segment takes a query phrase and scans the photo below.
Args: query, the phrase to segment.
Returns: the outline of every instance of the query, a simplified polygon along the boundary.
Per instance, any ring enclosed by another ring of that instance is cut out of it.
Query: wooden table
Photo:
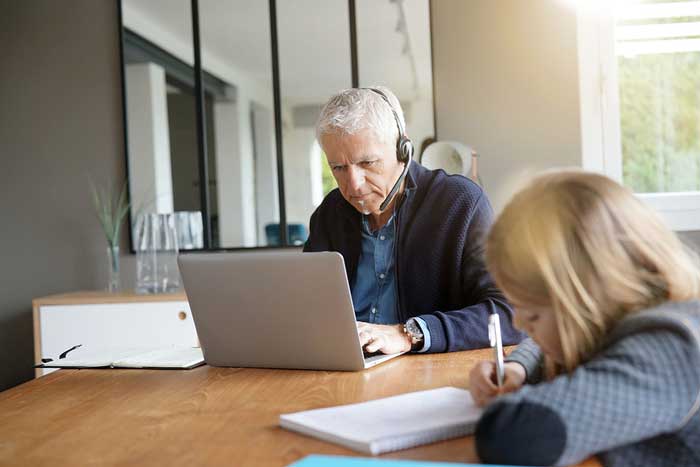
[[[0,465],[217,465],[275,467],[285,466],[308,454],[359,455],[342,447],[283,430],[277,426],[279,414],[314,408],[362,401],[448,385],[466,388],[468,373],[474,363],[489,356],[488,350],[447,354],[403,356],[360,373],[201,367],[191,370],[62,370],[0,393]],[[472,462],[476,460],[473,438],[467,437],[388,454],[384,457],[439,461]],[[585,466],[600,465],[594,461],[588,461]]]

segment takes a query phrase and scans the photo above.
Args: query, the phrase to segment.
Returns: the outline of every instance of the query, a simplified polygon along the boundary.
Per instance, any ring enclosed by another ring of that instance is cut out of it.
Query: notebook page
[[[189,368],[204,362],[204,358],[201,348],[195,347],[172,347],[170,348],[155,349],[147,352],[138,353],[115,361],[111,364],[115,367],[134,368]]]
[[[457,463],[419,461],[391,459],[368,458],[322,455],[310,455],[286,467],[508,467],[500,465],[465,464]],[[511,467],[519,467],[517,466],[508,466]]]
[[[471,433],[482,412],[475,404],[469,392],[465,390],[451,387],[445,387],[432,390],[409,393],[387,398],[360,403],[281,415],[279,423],[282,427],[301,432],[305,434],[341,444],[359,451],[374,454],[396,450]]]
[[[109,367],[116,360],[129,358],[144,351],[143,349],[95,349],[79,348],[69,354],[66,358],[53,360],[52,362],[44,363],[43,367],[68,368],[94,368]]]

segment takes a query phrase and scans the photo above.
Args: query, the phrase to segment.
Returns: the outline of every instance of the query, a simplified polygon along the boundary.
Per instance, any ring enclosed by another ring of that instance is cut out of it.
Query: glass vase
[[[146,213],[138,216],[135,229],[137,265],[136,293],[167,293],[179,290],[181,282],[177,265],[178,245],[178,239],[174,214]]]
[[[115,245],[111,245],[107,247],[108,265],[108,290],[111,294],[119,291],[121,287],[120,278],[120,267],[119,246]]]

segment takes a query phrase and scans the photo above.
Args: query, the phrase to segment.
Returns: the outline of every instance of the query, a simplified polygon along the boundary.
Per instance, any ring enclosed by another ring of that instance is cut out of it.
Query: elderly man
[[[336,251],[342,254],[351,288],[361,344],[367,352],[397,353],[411,350],[419,352],[443,352],[488,347],[488,318],[490,313],[499,313],[504,344],[516,344],[524,336],[512,327],[512,310],[485,270],[481,249],[482,239],[492,222],[492,210],[485,193],[477,184],[460,175],[448,175],[442,170],[431,171],[411,160],[412,146],[406,135],[403,113],[397,98],[387,88],[347,89],[332,97],[323,108],[317,126],[317,136],[339,188],[329,193],[311,217],[310,234],[303,251]]]

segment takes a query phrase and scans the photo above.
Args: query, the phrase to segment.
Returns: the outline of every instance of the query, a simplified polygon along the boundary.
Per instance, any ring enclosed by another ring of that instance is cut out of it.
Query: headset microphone
[[[385,199],[380,205],[379,209],[383,212],[389,204],[395,195],[398,190],[408,171],[410,160],[405,163],[404,169],[389,193]]]
[[[385,199],[379,207],[380,211],[384,211],[387,207],[399,189],[401,184],[405,178],[413,155],[414,149],[412,142],[405,134],[398,115],[388,98],[381,90],[374,88],[363,88],[371,91],[379,95],[388,105],[395,119],[398,128],[397,153],[397,157],[398,161],[404,163],[404,168],[401,174]]]

